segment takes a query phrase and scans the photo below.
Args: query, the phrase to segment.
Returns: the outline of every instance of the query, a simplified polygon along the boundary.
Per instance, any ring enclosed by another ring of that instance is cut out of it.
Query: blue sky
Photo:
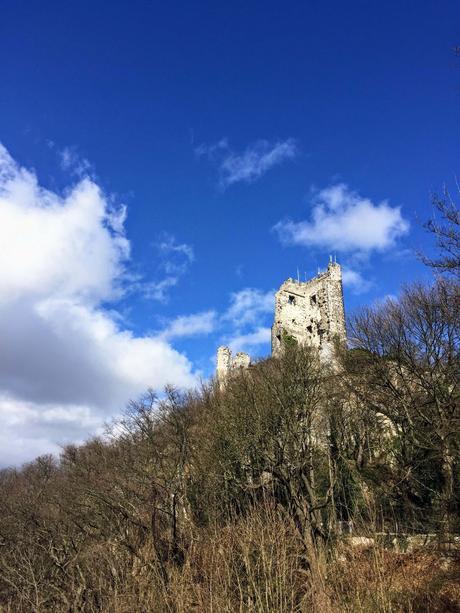
[[[288,276],[311,276],[335,254],[344,267],[346,312],[396,293],[403,282],[430,277],[415,255],[416,250],[430,250],[432,244],[420,225],[431,215],[430,192],[454,186],[458,166],[460,62],[452,50],[459,42],[460,8],[457,2],[348,2],[234,3],[78,2],[27,2],[4,0],[0,25],[0,230],[2,249],[0,256],[0,412],[5,425],[0,440],[0,464],[17,463],[100,431],[103,421],[117,415],[126,401],[150,385],[160,387],[168,380],[183,386],[212,373],[215,348],[225,341],[258,357],[269,353],[268,332],[272,316],[272,293]]]

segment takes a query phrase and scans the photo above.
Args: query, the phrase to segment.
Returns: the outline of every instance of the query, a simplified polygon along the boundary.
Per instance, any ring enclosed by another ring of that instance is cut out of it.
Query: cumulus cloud
[[[294,158],[298,154],[298,149],[294,139],[289,139],[272,143],[266,140],[259,140],[251,144],[243,151],[239,153],[234,151],[230,146],[226,138],[213,145],[201,145],[195,149],[196,155],[200,157],[205,156],[218,167],[220,187],[224,189],[233,184],[240,182],[251,183],[260,178],[272,168],[287,160]]]
[[[2,424],[0,432],[0,466],[17,464],[43,454],[52,453],[58,454],[61,448],[61,444],[83,442],[89,433],[97,433],[103,430],[103,420],[101,416],[93,413],[89,408],[76,405],[65,405],[43,404],[26,401],[0,393],[0,417]]]
[[[345,184],[336,184],[320,191],[313,197],[311,219],[295,222],[291,220],[280,221],[274,228],[282,242],[287,245],[297,245],[326,248],[332,251],[346,252],[357,251],[368,253],[372,251],[383,251],[393,246],[396,240],[408,232],[410,223],[402,217],[400,206],[390,206],[386,200],[375,203],[353,191]]]
[[[136,336],[122,325],[114,312],[106,310],[103,305],[120,299],[126,291],[130,244],[124,232],[125,207],[114,208],[95,182],[86,177],[61,195],[40,187],[35,174],[19,166],[0,144],[0,339],[0,418],[5,427],[0,453],[0,464],[28,459],[40,452],[55,450],[61,442],[83,438],[107,417],[119,411],[130,397],[135,397],[149,386],[161,388],[167,381],[183,386],[192,385],[195,380],[189,360],[170,346],[166,338],[159,336]]]

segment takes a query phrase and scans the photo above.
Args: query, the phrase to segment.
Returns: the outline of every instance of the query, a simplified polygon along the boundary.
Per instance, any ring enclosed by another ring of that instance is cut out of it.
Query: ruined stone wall
[[[296,342],[319,348],[321,360],[328,361],[332,359],[334,340],[346,341],[346,333],[342,284],[342,274],[340,264],[330,261],[327,270],[308,281],[302,282],[290,278],[282,284],[275,296],[275,308],[274,323],[272,327],[272,356],[278,356],[287,342]],[[237,369],[249,367],[251,362],[249,355],[241,352],[233,356],[229,347],[219,347],[217,354],[217,378],[222,388],[228,376]]]
[[[247,353],[241,352],[236,353],[234,357],[229,347],[222,346],[218,348],[217,355],[217,360],[216,375],[220,386],[222,387],[229,376],[234,372],[236,372],[240,369],[244,369],[249,367],[251,362],[250,356]]]
[[[275,296],[275,316],[272,328],[272,355],[276,356],[282,349],[284,343],[292,341],[316,347],[320,350],[322,357],[326,359],[332,354],[333,342],[335,338],[344,341],[346,337],[342,284],[342,275],[340,265],[331,261],[326,271],[306,282],[300,282],[293,279],[289,279],[283,283]]]

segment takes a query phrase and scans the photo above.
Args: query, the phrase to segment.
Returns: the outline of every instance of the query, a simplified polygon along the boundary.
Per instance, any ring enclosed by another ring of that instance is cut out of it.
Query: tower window
[[[307,326],[307,330],[311,335],[313,331],[312,325],[308,325],[310,326]]]
[[[293,295],[289,295],[288,301],[290,305],[291,304],[295,305],[296,301],[294,296]]]
[[[310,302],[311,306],[313,306],[317,304],[317,297],[316,295],[312,295],[310,298]]]

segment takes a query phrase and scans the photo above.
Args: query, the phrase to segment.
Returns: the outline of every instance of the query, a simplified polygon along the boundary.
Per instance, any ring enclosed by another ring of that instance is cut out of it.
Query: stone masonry
[[[327,270],[322,272],[312,279],[304,282],[290,278],[283,283],[275,296],[275,312],[271,338],[273,357],[279,356],[287,342],[295,342],[312,346],[318,348],[321,360],[330,361],[332,357],[334,340],[346,341],[346,333],[342,284],[342,274],[340,265],[331,258]],[[233,356],[229,347],[219,347],[217,354],[217,365],[216,374],[221,387],[230,374],[241,368],[248,368],[251,362],[249,354],[241,352]]]
[[[236,353],[234,357],[229,347],[223,346],[218,348],[217,355],[217,365],[216,372],[217,378],[221,386],[223,385],[229,374],[243,368],[245,369],[249,367],[251,362],[250,356],[247,353],[241,352]]]
[[[272,356],[276,356],[282,351],[283,343],[291,340],[318,348],[322,359],[328,360],[332,355],[334,338],[343,342],[346,338],[345,317],[344,313],[341,266],[331,260],[326,271],[318,274],[315,278],[305,282],[298,281],[290,278],[282,284],[275,296],[275,316],[272,328]]]

